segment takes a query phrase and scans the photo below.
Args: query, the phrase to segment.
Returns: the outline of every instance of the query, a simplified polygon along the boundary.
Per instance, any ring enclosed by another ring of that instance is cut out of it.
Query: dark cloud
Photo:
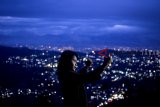
[[[99,45],[104,45],[108,44],[113,45],[118,45],[139,46],[144,46],[149,45],[153,47],[157,47],[157,45],[160,41],[158,37],[160,33],[157,31],[158,32],[153,32],[154,28],[152,28],[153,24],[148,24],[148,26],[145,26],[145,23],[137,22],[135,24],[135,20],[123,20],[91,19],[54,19],[34,18],[30,18],[10,17],[0,17],[0,33],[2,37],[1,36],[0,40],[3,44],[5,39],[5,43],[14,43],[20,43],[18,42],[23,43],[34,44],[32,43],[40,44],[44,44],[48,43],[53,44],[59,44],[57,43],[66,44],[75,43],[76,45],[81,44],[82,46],[82,41],[84,45],[90,44]],[[36,39],[37,40],[36,42],[32,41]]]
[[[9,17],[0,17],[0,25],[1,23],[0,29],[0,33],[3,34],[11,34],[9,35],[16,33],[16,34],[20,34],[20,32],[31,32],[37,35],[38,36],[42,36],[47,34],[62,35],[60,34],[75,35],[88,34],[93,36],[97,36],[107,34],[125,34],[134,33],[132,34],[140,33],[144,33],[147,29],[142,26],[132,25],[133,22],[131,21],[126,22],[113,20],[101,19],[57,19],[53,20],[38,18],[27,18]]]

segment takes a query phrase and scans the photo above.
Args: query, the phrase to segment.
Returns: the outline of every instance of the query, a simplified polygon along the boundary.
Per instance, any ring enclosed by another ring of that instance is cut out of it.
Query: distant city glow
[[[125,79],[133,80],[132,82],[136,81],[138,83],[142,81],[145,78],[153,78],[153,79],[158,76],[160,76],[160,70],[156,68],[160,68],[159,63],[160,65],[160,56],[156,54],[142,54],[144,51],[147,52],[150,50],[133,50],[129,51],[128,49],[113,49],[116,50],[113,55],[113,59],[112,66],[111,66],[101,74],[101,80],[99,80],[103,83],[92,85],[90,84],[86,85],[86,90],[89,95],[90,95],[89,100],[91,102],[95,102],[95,101],[99,102],[95,105],[98,107],[102,107],[111,103],[115,101],[120,100],[126,99],[128,98],[124,95],[126,94],[128,90],[128,86],[127,82],[121,80]],[[50,49],[54,49],[55,50],[45,51],[49,49],[48,48],[42,47],[42,52],[35,54],[33,54],[23,57],[15,55],[16,56],[10,56],[5,60],[4,61],[5,64],[11,64],[9,65],[15,64],[22,65],[22,67],[28,70],[32,68],[33,67],[41,69],[45,69],[41,71],[34,71],[35,76],[32,77],[32,81],[34,84],[35,88],[33,89],[29,87],[25,88],[26,89],[20,88],[19,87],[15,93],[14,90],[7,88],[1,88],[0,91],[0,98],[4,99],[12,97],[17,94],[22,95],[29,96],[34,95],[36,99],[39,95],[50,96],[50,97],[57,96],[57,101],[62,101],[64,100],[63,95],[60,94],[60,90],[56,87],[58,86],[59,82],[57,78],[56,73],[58,62],[61,52],[61,50],[65,50],[67,48],[53,48],[51,45]],[[95,67],[103,62],[103,57],[94,55],[92,54],[96,52],[97,51],[91,49],[90,51],[84,49],[79,51],[83,53],[84,54],[80,56],[78,60],[78,64],[83,64],[87,57],[91,58],[92,59],[94,63],[93,65],[90,69],[91,71],[95,69]],[[104,88],[105,84],[109,84],[105,81],[111,81],[109,82],[114,85],[109,88]],[[134,83],[129,85],[133,85],[133,87],[137,87],[137,83]],[[59,53],[55,54],[56,53],[49,54],[50,52],[54,52],[54,51]],[[122,57],[122,53],[126,55]],[[125,53],[129,53],[132,52],[132,54],[127,54]],[[120,85],[115,85],[114,84],[118,83]],[[119,83],[117,82],[122,81]],[[49,101],[52,102],[52,100]],[[119,52],[118,54],[116,53]]]

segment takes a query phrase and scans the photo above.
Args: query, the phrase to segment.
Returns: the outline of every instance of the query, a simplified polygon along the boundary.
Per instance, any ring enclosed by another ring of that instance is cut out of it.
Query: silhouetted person
[[[59,58],[58,69],[58,75],[60,84],[61,84],[63,96],[64,96],[64,106],[67,107],[88,107],[87,98],[85,93],[84,84],[86,83],[90,83],[95,81],[101,78],[100,74],[106,69],[111,62],[111,57],[107,58],[104,58],[104,60],[103,64],[98,67],[93,71],[89,72],[87,72],[88,69],[92,63],[91,59],[86,62],[86,66],[79,72],[76,71],[78,55],[74,52],[70,50],[65,50],[61,55],[60,60]]]

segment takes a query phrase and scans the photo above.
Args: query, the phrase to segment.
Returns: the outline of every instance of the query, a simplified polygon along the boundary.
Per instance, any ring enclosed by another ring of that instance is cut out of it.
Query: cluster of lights
[[[122,58],[115,54],[114,54],[113,58],[114,60],[112,66],[102,73],[102,80],[106,80],[109,76],[111,77],[111,81],[114,82],[118,81],[122,79],[125,77],[131,78],[136,80],[140,80],[144,77],[153,77],[158,71],[160,74],[160,70],[154,69],[148,69],[143,72],[144,71],[143,67],[153,66],[153,64],[156,64],[160,69],[160,57],[158,56],[148,56],[140,55],[138,58],[135,53],[130,57],[126,56],[125,58]],[[52,63],[50,58],[39,58],[39,56],[43,56],[48,55],[48,51],[36,55],[34,54],[28,57],[12,56],[8,58],[5,62],[7,63],[14,64],[21,64],[19,63],[25,64],[25,67],[29,66],[29,64],[31,64],[35,66],[42,67],[52,68],[54,71],[57,68],[59,55],[54,55],[53,57],[53,61]],[[103,91],[98,91],[101,89],[101,85],[91,86],[87,86],[86,88],[87,90],[92,92],[90,99],[91,100],[97,99],[97,100],[101,99],[102,100],[98,105],[97,107],[101,107],[108,104],[109,103],[113,102],[115,100],[124,99],[124,94],[126,90],[125,87],[124,83],[122,83],[122,87],[121,88],[111,89],[111,93],[109,95],[107,92]],[[44,71],[39,74],[45,79],[43,81],[37,84],[37,87],[40,88],[50,87],[54,87],[54,84],[60,83],[59,82],[55,76],[55,72]],[[49,96],[54,95],[58,95],[58,91],[54,90],[50,92],[50,90],[45,90],[41,91],[35,90],[29,88],[24,91],[25,90],[19,89],[17,90],[17,94],[23,94],[27,95],[34,94],[37,96],[39,94],[43,94],[43,91],[48,93]],[[95,57],[95,51],[92,50],[90,54],[87,52],[85,56],[81,58],[78,62],[81,63],[89,58],[93,59],[94,62],[98,62],[94,65],[96,66],[103,63],[102,62],[103,58],[101,56]],[[6,91],[1,91],[1,98],[5,98],[10,97],[14,95],[14,92],[12,92],[8,89],[4,90]],[[132,67],[136,65],[137,63],[138,67],[133,71]],[[119,68],[123,64],[127,65],[123,69]],[[63,52],[64,49],[60,49],[56,48],[60,51],[58,52]],[[49,74],[51,76],[49,77],[44,77]],[[60,99],[62,100],[64,99],[61,95]],[[50,80],[51,79],[50,83],[45,83]],[[92,67],[91,70],[94,70],[94,67]],[[118,51],[122,51],[119,48]],[[119,90],[118,92],[114,90]]]

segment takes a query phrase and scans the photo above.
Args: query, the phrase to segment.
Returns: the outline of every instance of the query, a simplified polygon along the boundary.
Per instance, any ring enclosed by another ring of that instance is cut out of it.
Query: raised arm
[[[104,60],[103,64],[98,67],[94,70],[88,73],[84,73],[88,71],[86,70],[88,70],[89,66],[85,66],[80,72],[81,77],[83,78],[83,82],[93,82],[101,78],[100,75],[111,63],[112,61],[112,57],[111,56],[107,58],[104,58]]]

